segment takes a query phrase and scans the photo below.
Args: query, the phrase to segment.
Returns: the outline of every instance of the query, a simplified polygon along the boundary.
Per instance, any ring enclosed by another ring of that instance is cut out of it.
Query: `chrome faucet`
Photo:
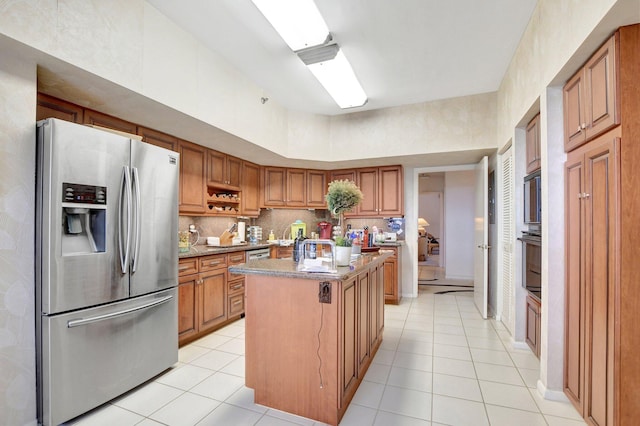
[[[331,270],[334,271],[336,270],[336,248],[335,241],[328,239],[305,239],[303,242],[303,248],[302,252],[300,256],[300,263],[303,263],[305,258],[307,258],[308,251],[307,246],[312,244],[316,244],[316,247],[324,245],[329,245],[331,248]]]

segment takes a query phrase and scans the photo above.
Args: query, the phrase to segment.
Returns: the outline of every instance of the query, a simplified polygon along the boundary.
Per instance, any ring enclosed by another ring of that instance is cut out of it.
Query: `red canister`
[[[319,234],[319,238],[322,239],[331,239],[332,224],[328,222],[324,221],[321,221],[323,222],[318,223]]]

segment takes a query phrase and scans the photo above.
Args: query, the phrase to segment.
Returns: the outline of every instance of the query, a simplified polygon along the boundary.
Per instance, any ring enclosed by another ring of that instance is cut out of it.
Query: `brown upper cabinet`
[[[180,165],[180,179],[179,183],[180,189],[180,199],[179,209],[180,213],[188,213],[203,214],[207,209],[206,196],[207,192],[207,188],[205,180],[206,172],[206,159],[207,149],[199,145],[184,141],[179,141]]]
[[[327,172],[320,170],[307,170],[306,175],[307,189],[306,193],[307,199],[307,207],[326,208],[326,201],[325,196],[327,192]]]
[[[143,127],[138,127],[138,134],[143,137],[143,141],[148,143],[154,145],[177,152],[178,150],[178,138],[147,128]]]
[[[526,127],[526,160],[527,166],[526,168],[527,174],[534,172],[540,169],[541,164],[540,157],[540,114],[537,114]]]
[[[88,109],[85,109],[83,116],[83,123],[89,125],[101,127],[131,134],[136,134],[137,127],[136,124],[132,123],[126,121],[112,116]]]
[[[364,198],[361,204],[357,207],[355,216],[366,217],[373,217],[377,216],[381,217],[400,216],[404,214],[403,191],[403,170],[401,166],[386,166],[384,167],[357,169],[357,183],[363,193]]]
[[[77,105],[49,96],[42,93],[37,93],[36,121],[48,118],[55,118],[80,124],[83,123],[83,108]]]
[[[241,182],[241,201],[241,212],[243,216],[256,217],[260,215],[260,166],[249,162],[243,161],[242,165]]]
[[[239,159],[214,150],[208,150],[207,159],[208,157],[208,186],[227,187],[231,187],[238,190],[240,186],[242,161]]]
[[[262,205],[265,207],[284,207],[286,198],[286,169],[278,167],[263,167],[263,176],[262,187],[263,199]]]
[[[325,171],[275,167],[268,166],[263,168],[263,207],[270,207],[319,208],[326,208],[326,203],[324,197],[326,190],[326,178],[327,174]]]
[[[619,37],[617,32],[609,39],[565,85],[563,89],[565,143],[565,151],[568,152],[574,149],[620,123],[618,99],[618,71],[617,67],[619,44]]]

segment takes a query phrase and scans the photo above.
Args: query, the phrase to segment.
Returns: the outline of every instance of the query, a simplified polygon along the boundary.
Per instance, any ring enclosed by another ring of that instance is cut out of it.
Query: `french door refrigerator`
[[[177,153],[113,133],[55,119],[47,119],[37,123],[36,258],[36,324],[38,421],[47,426],[60,424],[108,401],[160,373],[177,362],[177,275],[178,191],[179,165]]]

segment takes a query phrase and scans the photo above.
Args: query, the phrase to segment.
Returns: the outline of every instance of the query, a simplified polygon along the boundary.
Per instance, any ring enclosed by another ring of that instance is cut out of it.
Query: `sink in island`
[[[295,263],[290,259],[266,259],[253,261],[230,268],[229,272],[246,275],[245,306],[245,385],[255,390],[255,403],[334,425],[338,424],[380,345],[384,326],[384,260],[392,254],[382,250],[378,253],[367,253],[354,259],[349,267],[338,267],[336,272],[328,273],[299,272]]]

